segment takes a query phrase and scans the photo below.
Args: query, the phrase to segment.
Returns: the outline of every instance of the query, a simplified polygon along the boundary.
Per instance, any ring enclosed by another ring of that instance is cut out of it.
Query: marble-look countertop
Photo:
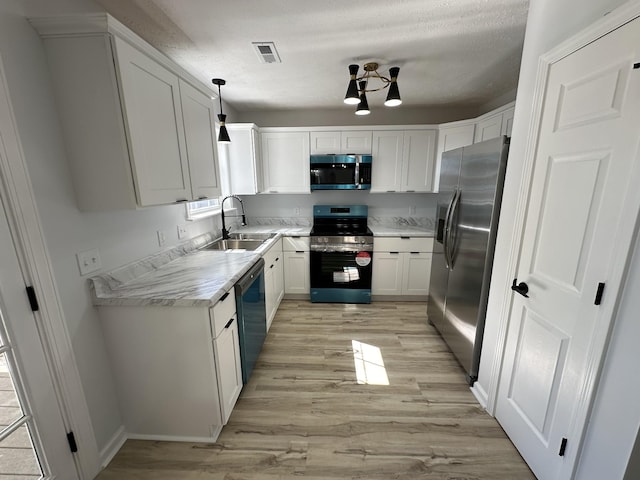
[[[233,229],[232,232],[245,233],[270,234],[273,233],[281,234],[283,236],[310,236],[311,226],[281,225],[248,225]]]

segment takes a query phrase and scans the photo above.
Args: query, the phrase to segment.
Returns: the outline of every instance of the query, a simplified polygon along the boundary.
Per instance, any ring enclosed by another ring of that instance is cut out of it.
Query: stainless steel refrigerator
[[[495,241],[508,152],[509,140],[506,136],[442,153],[442,157],[436,215],[436,231],[432,261],[429,297],[427,312],[429,321],[434,325],[467,373],[467,379],[471,386],[477,379],[491,273],[495,247]]]

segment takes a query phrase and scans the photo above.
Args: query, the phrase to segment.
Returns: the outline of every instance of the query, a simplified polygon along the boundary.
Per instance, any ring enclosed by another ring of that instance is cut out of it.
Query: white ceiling
[[[385,74],[390,66],[401,66],[398,82],[404,106],[466,106],[486,103],[516,88],[528,5],[528,0],[229,0],[95,0],[108,12],[204,82],[209,83],[212,77],[224,78],[228,82],[222,91],[222,97],[240,111],[276,109],[337,108],[341,106],[348,80],[348,64],[377,60]],[[250,42],[274,41],[282,60],[280,64],[261,64]],[[383,103],[385,93],[369,94],[369,104]]]

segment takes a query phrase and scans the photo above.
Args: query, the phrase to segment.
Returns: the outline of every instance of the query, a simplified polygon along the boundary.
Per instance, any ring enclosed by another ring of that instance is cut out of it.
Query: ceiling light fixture
[[[222,105],[222,99],[220,90],[220,86],[225,85],[227,81],[217,78],[212,79],[213,84],[218,86],[218,90],[220,105],[220,113],[218,116],[220,126],[219,130],[218,141],[220,143],[229,143],[231,142],[226,126],[225,127],[226,116],[223,112]]]
[[[349,70],[350,78],[346,95],[343,102],[350,105],[358,105],[356,112],[357,115],[366,115],[370,113],[366,96],[366,92],[372,92],[382,90],[388,87],[389,89],[384,105],[390,107],[395,107],[402,103],[397,83],[397,79],[399,72],[399,67],[393,67],[389,69],[390,78],[380,75],[377,71],[379,67],[378,63],[370,62],[363,65],[364,74],[358,77],[359,66],[355,64],[349,65]],[[378,88],[368,88],[371,79],[382,83]]]

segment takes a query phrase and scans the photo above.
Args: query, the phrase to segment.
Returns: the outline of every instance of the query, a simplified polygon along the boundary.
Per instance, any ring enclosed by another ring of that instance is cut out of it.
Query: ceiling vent
[[[274,42],[251,42],[256,51],[261,63],[282,63],[276,49]]]

